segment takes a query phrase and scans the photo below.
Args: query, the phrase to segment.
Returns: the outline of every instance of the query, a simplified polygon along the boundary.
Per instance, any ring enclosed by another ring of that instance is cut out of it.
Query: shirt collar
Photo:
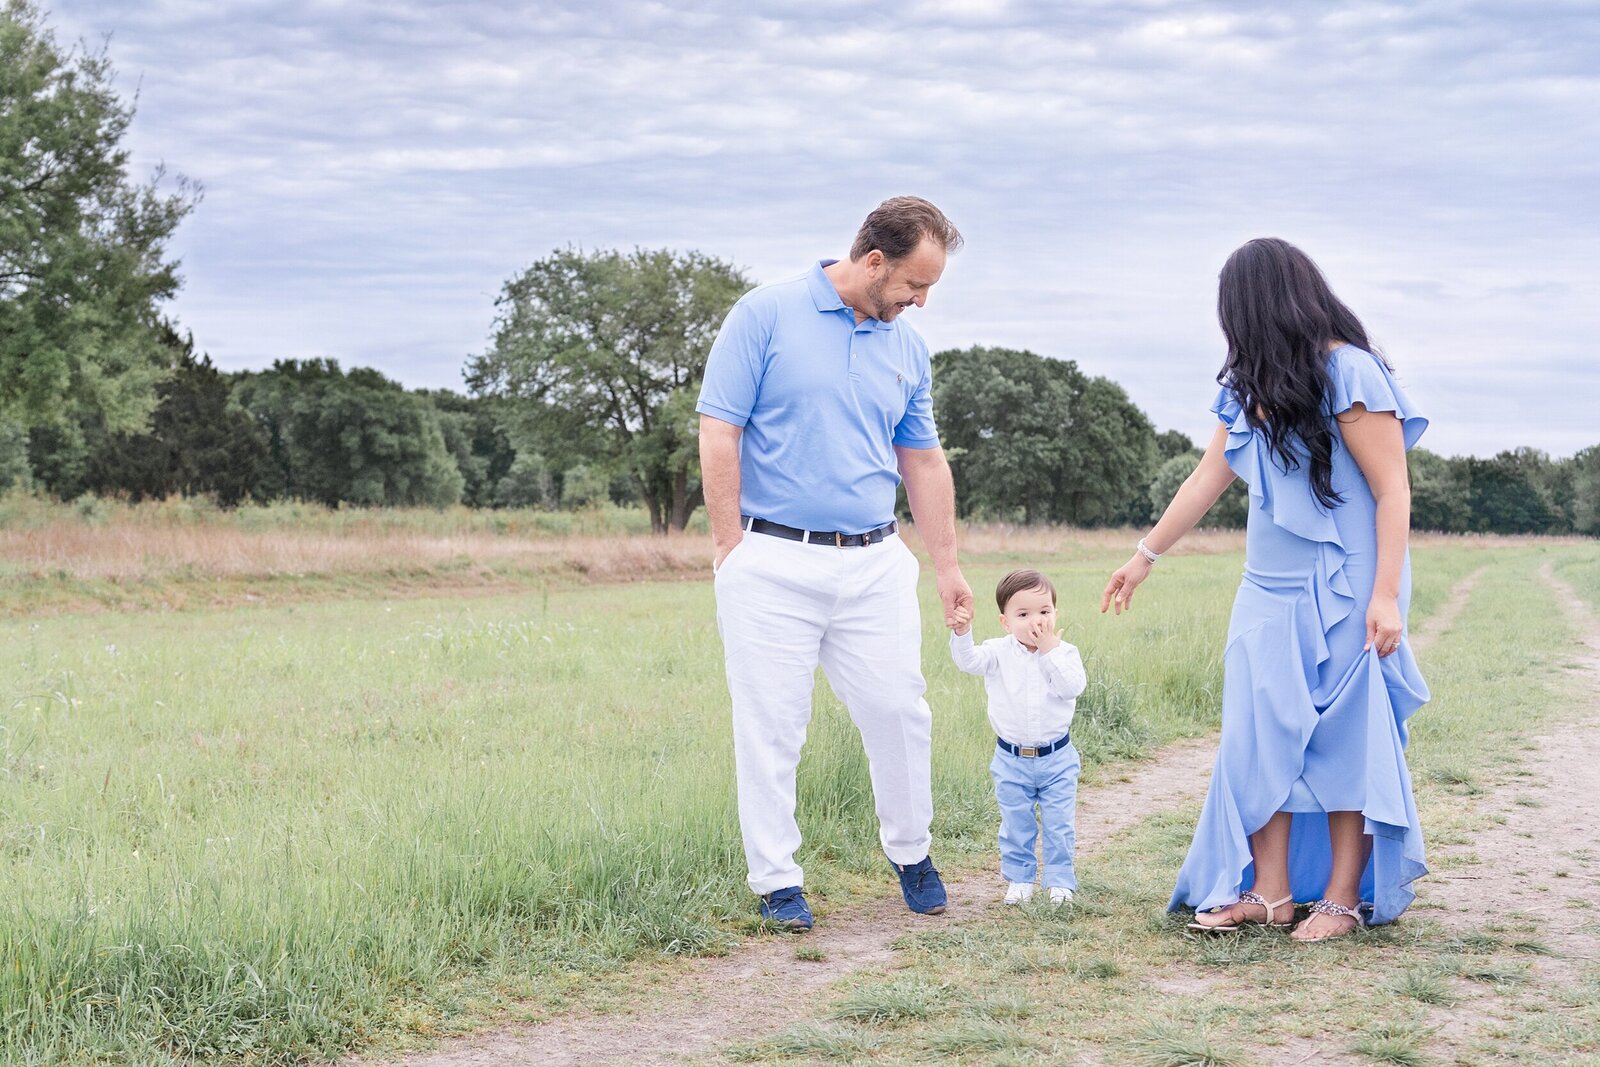
[[[1015,652],[1025,656],[1030,656],[1037,653],[1031,651],[1024,645],[1012,634],[1008,633],[1006,637],[1009,647]]]
[[[849,310],[843,301],[824,269],[839,261],[835,259],[824,259],[818,261],[807,275],[808,287],[817,311],[821,313],[830,313],[842,310]],[[889,330],[893,328],[893,323],[888,323],[869,317],[862,325],[870,324],[874,328],[880,330]]]
[[[845,305],[833,284],[826,274],[824,268],[839,261],[835,259],[824,259],[818,261],[808,274],[808,286],[817,310],[822,313],[845,309]]]

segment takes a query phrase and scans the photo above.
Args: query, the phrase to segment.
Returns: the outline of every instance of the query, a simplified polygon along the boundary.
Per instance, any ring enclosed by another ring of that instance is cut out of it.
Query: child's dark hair
[[[1046,590],[1050,595],[1053,605],[1056,600],[1056,591],[1047,577],[1039,571],[1031,569],[1019,569],[1011,572],[1002,578],[996,589],[996,598],[1000,611],[1004,613],[1011,598],[1020,592],[1038,589]]]

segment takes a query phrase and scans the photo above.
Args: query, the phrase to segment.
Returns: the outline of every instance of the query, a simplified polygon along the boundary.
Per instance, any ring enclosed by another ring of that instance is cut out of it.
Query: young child
[[[988,719],[997,736],[997,750],[990,766],[1001,816],[998,838],[1002,873],[1009,883],[1003,902],[1018,905],[1032,897],[1037,870],[1035,842],[1043,827],[1043,880],[1053,905],[1069,902],[1078,886],[1074,870],[1075,806],[1080,757],[1068,738],[1076,700],[1087,684],[1079,650],[1061,640],[1055,612],[1055,592],[1047,577],[1033,569],[1012,571],[1001,580],[996,591],[1000,623],[1009,636],[973,644],[970,609],[958,608],[950,644],[952,657],[962,672],[984,677],[988,698]]]

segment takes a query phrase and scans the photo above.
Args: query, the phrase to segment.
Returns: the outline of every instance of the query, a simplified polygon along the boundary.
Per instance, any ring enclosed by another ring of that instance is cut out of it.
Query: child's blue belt
[[[1002,738],[997,737],[997,744],[999,748],[1017,756],[1031,758],[1046,756],[1069,745],[1070,733],[1047,745],[1035,747],[1031,746],[1019,746],[1011,743]]]

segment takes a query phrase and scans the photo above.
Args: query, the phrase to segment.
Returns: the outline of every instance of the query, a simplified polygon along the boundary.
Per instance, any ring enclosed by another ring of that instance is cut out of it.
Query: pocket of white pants
[[[721,563],[713,565],[713,574],[714,578],[726,570],[730,562],[742,552],[751,536],[747,533],[729,552],[723,559]]]

